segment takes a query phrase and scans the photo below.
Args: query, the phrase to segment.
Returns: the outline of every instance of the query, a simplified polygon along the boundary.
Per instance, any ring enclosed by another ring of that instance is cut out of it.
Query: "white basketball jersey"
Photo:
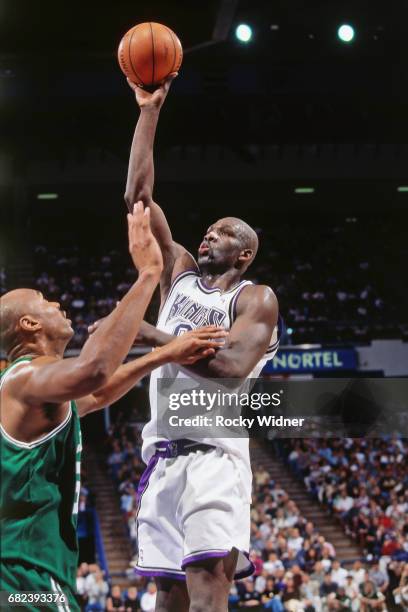
[[[230,329],[236,317],[236,306],[239,294],[246,285],[254,284],[250,281],[243,281],[229,291],[223,292],[219,289],[205,286],[199,274],[194,271],[186,271],[178,276],[173,282],[167,298],[160,313],[157,328],[165,332],[176,336],[196,328],[209,325],[215,325]],[[155,451],[154,445],[164,438],[157,438],[157,380],[164,378],[171,379],[187,377],[199,382],[205,379],[178,364],[170,363],[156,369],[151,373],[150,390],[151,419],[144,428],[142,434],[143,439],[142,456],[146,464]],[[221,447],[225,450],[242,458],[249,464],[249,438],[192,438],[202,443]],[[260,360],[247,378],[257,378],[267,361],[273,358],[278,348],[279,342],[279,331],[277,325],[273,332],[270,344],[266,353]]]

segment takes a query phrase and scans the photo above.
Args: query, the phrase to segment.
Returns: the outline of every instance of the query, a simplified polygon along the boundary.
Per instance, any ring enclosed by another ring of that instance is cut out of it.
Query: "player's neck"
[[[66,341],[49,342],[44,338],[40,338],[38,341],[26,343],[21,343],[15,346],[9,353],[9,360],[12,362],[23,357],[28,357],[35,358],[45,356],[49,356],[61,358],[63,357],[66,346]]]
[[[217,288],[224,292],[229,290],[239,284],[241,280],[241,276],[238,270],[234,269],[230,269],[225,272],[221,273],[213,273],[207,270],[203,270],[201,275],[201,279],[203,283],[207,286],[211,288]]]

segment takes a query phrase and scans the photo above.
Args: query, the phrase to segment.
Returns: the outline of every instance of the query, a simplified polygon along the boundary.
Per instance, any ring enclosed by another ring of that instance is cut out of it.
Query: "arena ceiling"
[[[115,57],[117,45],[123,33],[135,23],[147,20],[163,21],[179,34],[186,52],[181,71],[168,102],[170,119],[161,129],[162,143],[200,143],[203,139],[226,143],[266,141],[284,143],[408,143],[408,38],[405,31],[408,6],[404,0],[393,0],[392,5],[368,0],[273,0],[195,0],[172,2],[165,0],[102,2],[91,0],[65,2],[21,0],[2,0],[0,4],[0,112],[5,145],[12,151],[20,150],[27,139],[52,150],[67,132],[77,131],[94,146],[108,145],[114,153],[118,153],[117,139],[124,145],[129,123],[134,119],[134,108]],[[254,31],[253,41],[247,45],[238,44],[234,36],[235,25],[242,21],[249,23]],[[339,42],[335,30],[343,22],[352,23],[356,31],[355,41],[350,46]],[[226,40],[205,46],[215,35]]]

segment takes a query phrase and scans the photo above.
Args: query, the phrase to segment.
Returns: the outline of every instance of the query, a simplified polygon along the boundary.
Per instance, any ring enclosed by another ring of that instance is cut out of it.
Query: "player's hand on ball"
[[[206,326],[183,334],[173,340],[162,349],[169,352],[169,360],[182,365],[190,365],[201,359],[209,357],[215,354],[216,350],[220,348],[224,344],[224,340],[228,333],[224,328],[213,326]]]
[[[140,201],[134,205],[133,213],[127,214],[128,227],[129,251],[136,269],[141,273],[147,271],[160,275],[163,269],[163,260],[160,248],[151,230],[150,219],[150,207],[144,208],[143,203]]]
[[[140,86],[134,83],[127,77],[127,82],[135,94],[136,100],[140,108],[151,108],[159,110],[164,102],[172,82],[179,73],[173,73],[167,77],[159,87],[152,92],[147,91]]]

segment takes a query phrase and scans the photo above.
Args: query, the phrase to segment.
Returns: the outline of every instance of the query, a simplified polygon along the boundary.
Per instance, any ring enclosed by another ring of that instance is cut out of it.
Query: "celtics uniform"
[[[0,590],[15,593],[26,591],[64,593],[66,597],[65,603],[54,604],[50,609],[67,611],[79,609],[74,598],[78,553],[76,530],[80,485],[81,432],[76,406],[72,400],[67,416],[56,428],[37,440],[28,443],[19,441],[10,436],[0,424],[1,467],[0,508]],[[0,374],[0,390],[9,372],[32,359],[26,357],[17,360]],[[42,605],[26,603],[23,609],[40,610]]]

